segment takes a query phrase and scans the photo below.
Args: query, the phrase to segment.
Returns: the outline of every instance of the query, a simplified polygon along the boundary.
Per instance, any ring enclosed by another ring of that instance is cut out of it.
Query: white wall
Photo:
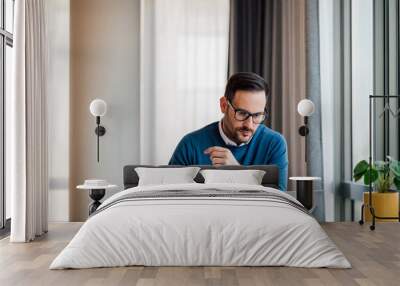
[[[140,0],[71,0],[71,33],[70,130],[70,217],[72,221],[80,221],[86,219],[90,200],[86,191],[75,189],[76,185],[81,184],[86,178],[102,178],[122,187],[122,177],[123,165],[139,163],[139,54]],[[108,105],[108,112],[102,119],[102,124],[106,129],[106,135],[100,138],[100,163],[97,163],[96,152],[95,118],[89,113],[89,103],[96,98],[100,98],[106,101]],[[108,196],[113,192],[108,192]]]
[[[49,67],[48,88],[48,125],[49,147],[49,221],[69,221],[69,216],[69,117],[69,97],[70,93],[69,84],[69,75],[70,71],[69,64],[69,37],[70,13],[69,0],[46,0],[47,15]]]

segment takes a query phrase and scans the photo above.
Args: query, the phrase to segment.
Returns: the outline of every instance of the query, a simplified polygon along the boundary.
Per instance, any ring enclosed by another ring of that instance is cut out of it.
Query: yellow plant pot
[[[380,193],[376,192],[372,192],[372,206],[374,207],[376,216],[385,217],[399,217],[399,193],[397,192]],[[364,214],[365,221],[372,221],[372,216],[370,212],[369,208],[364,208]],[[364,204],[368,205],[369,201],[369,192],[364,192]],[[387,220],[375,219],[378,221],[384,221],[388,222],[392,221],[399,221],[397,220]]]

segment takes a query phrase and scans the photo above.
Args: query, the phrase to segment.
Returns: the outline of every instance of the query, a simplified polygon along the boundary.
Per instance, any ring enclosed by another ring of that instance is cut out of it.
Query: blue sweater
[[[240,165],[277,165],[279,168],[279,188],[285,192],[287,185],[287,179],[288,163],[286,142],[283,136],[279,133],[270,129],[264,125],[259,125],[250,142],[241,146],[236,146],[226,145],[219,132],[218,122],[214,122],[200,129],[190,133],[184,136],[177,146],[168,165],[212,165],[209,155],[203,153],[206,148],[213,146],[218,146],[228,148],[232,153]]]

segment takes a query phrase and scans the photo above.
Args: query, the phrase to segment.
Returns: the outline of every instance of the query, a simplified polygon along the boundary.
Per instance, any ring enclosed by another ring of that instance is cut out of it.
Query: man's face
[[[224,114],[223,123],[223,127],[224,131],[228,137],[236,143],[239,144],[248,142],[252,137],[256,130],[259,124],[255,124],[251,116],[244,121],[240,121],[235,118],[235,112],[234,108],[249,112],[250,113],[260,113],[264,112],[265,107],[266,103],[266,97],[264,91],[240,91],[240,90],[236,92],[230,106],[225,96],[220,99],[220,104],[221,110]]]

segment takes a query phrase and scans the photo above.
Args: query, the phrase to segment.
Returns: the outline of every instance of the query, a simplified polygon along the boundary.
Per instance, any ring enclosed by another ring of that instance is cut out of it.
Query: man
[[[240,165],[265,165],[270,164],[277,165],[280,171],[279,178],[279,187],[282,191],[286,191],[288,165],[286,141],[282,135],[270,129],[263,124],[266,114],[266,103],[269,90],[268,86],[263,78],[253,73],[237,73],[228,80],[224,96],[220,98],[220,105],[221,111],[224,115],[221,121],[212,123],[183,137],[176,148],[169,163],[171,165]]]

